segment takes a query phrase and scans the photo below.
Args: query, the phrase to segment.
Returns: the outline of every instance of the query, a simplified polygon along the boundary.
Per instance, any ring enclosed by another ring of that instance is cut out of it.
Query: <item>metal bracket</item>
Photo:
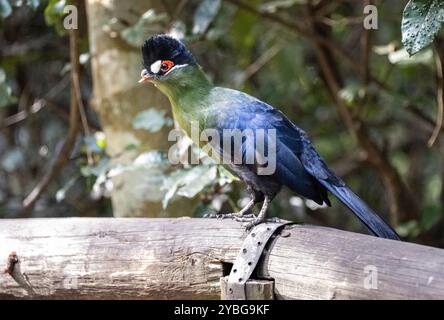
[[[256,267],[269,240],[276,231],[278,229],[293,222],[282,220],[278,222],[270,222],[262,223],[254,227],[244,240],[239,253],[234,263],[228,278],[228,282],[226,296],[228,300],[246,300],[246,288],[245,284],[250,277]]]

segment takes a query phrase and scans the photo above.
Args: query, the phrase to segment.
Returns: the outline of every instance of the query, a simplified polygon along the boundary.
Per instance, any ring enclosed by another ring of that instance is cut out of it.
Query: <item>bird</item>
[[[395,240],[401,240],[396,232],[337,176],[327,165],[316,150],[305,131],[298,127],[278,109],[248,94],[232,89],[215,86],[197,62],[194,56],[181,40],[167,34],[158,34],[147,38],[141,46],[142,64],[140,83],[152,83],[168,98],[172,108],[173,117],[180,127],[187,135],[191,136],[193,123],[198,123],[200,130],[210,129],[222,136],[223,130],[249,130],[254,133],[264,130],[274,132],[274,140],[266,134],[265,145],[269,146],[274,142],[275,167],[272,173],[260,174],[265,165],[258,159],[246,161],[246,154],[249,149],[257,147],[258,138],[253,134],[253,138],[243,137],[239,145],[223,149],[221,139],[211,145],[212,154],[220,155],[224,153],[224,159],[228,158],[227,168],[245,182],[252,199],[239,212],[225,215],[246,223],[246,227],[251,228],[267,220],[267,210],[271,202],[284,186],[288,187],[291,191],[318,204],[332,206],[328,196],[328,191],[335,196],[350,209],[374,236]],[[258,203],[263,203],[258,215],[248,213]],[[197,145],[201,146],[200,138],[191,137]]]

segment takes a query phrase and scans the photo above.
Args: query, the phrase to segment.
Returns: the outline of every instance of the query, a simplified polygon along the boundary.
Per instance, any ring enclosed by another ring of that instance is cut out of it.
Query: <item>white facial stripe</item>
[[[181,65],[176,65],[174,66],[166,73],[163,75],[167,75],[174,70],[177,69],[187,66],[189,65],[187,64],[183,64]]]
[[[157,60],[157,61],[152,64],[151,63],[150,70],[153,74],[157,74],[160,70],[161,64],[161,60]]]

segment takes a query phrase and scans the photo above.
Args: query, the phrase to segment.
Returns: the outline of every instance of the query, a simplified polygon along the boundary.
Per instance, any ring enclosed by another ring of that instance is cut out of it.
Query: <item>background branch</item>
[[[52,163],[49,169],[23,201],[23,207],[20,217],[29,217],[37,201],[47,188],[53,179],[57,176],[68,161],[72,150],[75,144],[79,129],[79,121],[80,117],[79,108],[79,101],[78,96],[76,93],[76,84],[79,78],[80,67],[79,58],[79,29],[71,29],[69,32],[70,54],[71,69],[70,73],[71,79],[71,99],[69,123],[69,127],[67,135],[60,150],[55,159]],[[73,1],[75,5],[78,1]]]
[[[346,62],[352,69],[360,75],[364,77],[362,65],[346,50],[334,43],[331,39],[323,37],[318,34],[308,31],[307,31],[305,27],[274,14],[257,10],[254,6],[248,4],[241,0],[224,0],[244,10],[261,17],[262,18],[278,24],[287,28],[288,29],[293,31],[304,37],[313,41],[320,45],[324,46],[340,57],[342,61]],[[370,74],[369,73],[368,78],[379,87],[383,89],[388,90],[385,84],[384,84]]]
[[[443,77],[444,71],[441,57],[441,53],[435,43],[434,48],[434,57],[436,69],[436,93],[437,113],[436,124],[433,131],[432,135],[429,140],[428,143],[429,146],[433,146],[441,131],[443,122],[444,100],[444,81]]]
[[[390,212],[390,222],[394,225],[419,217],[419,209],[413,197],[397,171],[390,163],[386,155],[373,140],[370,136],[364,123],[356,117],[353,117],[345,103],[338,94],[342,88],[342,81],[338,71],[334,68],[337,64],[333,56],[329,47],[324,46],[318,42],[314,42],[314,46],[315,52],[320,68],[324,82],[334,102],[338,108],[339,113],[342,120],[351,133],[356,137],[359,144],[367,153],[367,160],[378,172],[383,182],[388,194],[388,200]],[[328,36],[328,30],[325,32],[325,26],[320,26],[312,20],[313,9],[307,4],[307,18],[312,31],[321,35]]]

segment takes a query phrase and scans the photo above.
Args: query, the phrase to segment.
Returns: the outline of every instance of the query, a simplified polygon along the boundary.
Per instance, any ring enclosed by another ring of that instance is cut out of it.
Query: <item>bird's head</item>
[[[141,73],[141,78],[138,83],[150,82],[161,83],[170,80],[174,80],[184,76],[182,75],[186,69],[197,65],[197,64],[192,54],[180,40],[167,35],[155,35],[145,41],[142,47],[143,66],[144,68]]]

